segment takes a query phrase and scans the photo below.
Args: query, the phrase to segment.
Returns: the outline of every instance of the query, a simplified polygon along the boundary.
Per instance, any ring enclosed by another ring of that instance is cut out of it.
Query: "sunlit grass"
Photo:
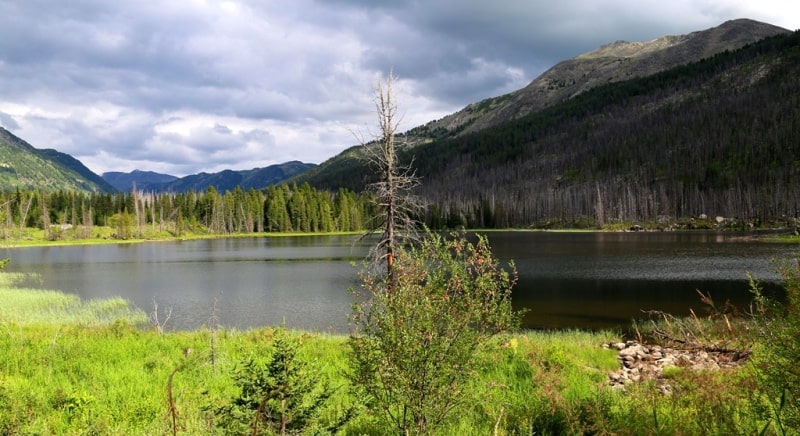
[[[0,327],[0,434],[168,434],[172,431],[167,417],[166,382],[173,372],[174,397],[183,434],[214,434],[214,416],[207,411],[238,395],[231,377],[233,369],[249,358],[268,359],[275,336],[275,328],[263,328],[245,331],[204,329],[163,334],[122,323],[100,326],[3,323]],[[524,332],[501,336],[483,355],[485,364],[474,376],[466,394],[471,401],[437,434],[452,435],[483,434],[646,434],[654,428],[665,434],[698,434],[703,431],[720,434],[724,430],[757,429],[759,423],[748,416],[750,374],[746,371],[696,374],[688,369],[669,373],[675,392],[672,396],[661,395],[653,385],[632,386],[625,392],[615,391],[607,386],[606,372],[617,368],[615,352],[601,347],[602,343],[620,339],[611,332]],[[299,339],[298,357],[337,388],[332,401],[341,408],[367,400],[355,394],[347,378],[349,349],[346,336],[294,331],[289,333]],[[344,429],[344,434],[385,434],[392,429],[382,428],[373,414],[362,409]],[[733,418],[725,423],[712,418],[717,411],[726,411]]]
[[[78,296],[57,291],[15,287],[29,276],[15,273],[0,273],[0,322],[22,325],[77,325],[96,326],[105,325],[120,321],[136,324],[148,322],[146,314],[140,310],[132,308],[128,302],[121,298],[114,298],[83,301]]]
[[[249,358],[269,359],[276,328],[180,331],[160,334],[154,329],[139,328],[147,317],[119,298],[83,301],[76,296],[48,290],[14,287],[35,281],[35,277],[12,273],[0,274],[0,434],[169,434],[173,430],[168,417],[166,381],[171,379],[180,432],[187,434],[216,434],[215,417],[210,411],[239,395],[231,374]],[[452,435],[481,434],[718,434],[755,433],[765,425],[756,408],[761,407],[753,372],[743,369],[720,372],[698,372],[684,368],[667,371],[667,380],[672,385],[673,395],[665,396],[651,382],[626,387],[625,392],[611,389],[606,374],[619,368],[616,352],[600,345],[621,339],[615,332],[559,331],[529,331],[497,336],[488,348],[480,351],[482,363],[463,395],[469,400],[437,434]],[[382,435],[394,429],[383,428],[346,377],[350,369],[348,338],[344,335],[291,331],[299,342],[298,357],[336,389],[331,402],[340,411],[356,404],[358,412],[344,430],[344,434]]]

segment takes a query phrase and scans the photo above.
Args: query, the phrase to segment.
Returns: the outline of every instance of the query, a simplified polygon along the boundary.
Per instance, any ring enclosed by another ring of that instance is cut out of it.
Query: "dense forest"
[[[401,156],[412,165],[423,181],[419,194],[427,204],[425,221],[432,227],[468,226],[474,228],[584,225],[605,226],[615,223],[638,223],[656,225],[682,219],[719,216],[742,225],[790,224],[800,207],[800,32],[769,38],[735,51],[645,77],[596,87],[567,101],[516,120],[472,134],[449,138],[441,132],[430,132],[431,141],[404,149]],[[371,178],[353,149],[298,178],[320,188],[361,190]]]
[[[243,190],[239,187],[221,194],[212,187],[203,192],[158,194],[135,191],[115,194],[101,193],[25,191],[0,192],[0,238],[14,238],[22,236],[26,228],[39,228],[44,230],[46,239],[57,240],[69,236],[73,238],[92,238],[94,226],[108,226],[114,229],[114,238],[125,239],[141,237],[146,231],[150,234],[165,232],[179,237],[184,232],[224,234],[263,232],[316,232],[355,231],[367,229],[370,221],[376,214],[374,203],[369,194],[357,194],[342,188],[334,193],[315,189],[306,183],[299,186],[283,184],[263,190]]]

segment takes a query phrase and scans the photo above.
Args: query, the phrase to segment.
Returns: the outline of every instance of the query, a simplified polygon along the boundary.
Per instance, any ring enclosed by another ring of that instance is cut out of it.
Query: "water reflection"
[[[794,251],[793,245],[763,243],[734,234],[716,233],[540,233],[529,236],[512,233],[499,233],[489,235],[495,252],[505,257],[514,259],[519,272],[519,282],[514,294],[514,306],[528,309],[525,325],[536,328],[626,328],[634,318],[643,318],[645,310],[660,310],[679,315],[688,315],[691,308],[700,316],[708,309],[700,300],[698,290],[710,295],[719,306],[728,302],[745,309],[751,298],[747,276],[748,272],[763,282],[768,294],[779,296],[778,276],[775,272],[775,260],[790,257]]]
[[[208,324],[215,301],[221,325],[243,329],[284,323],[291,328],[345,332],[352,299],[347,289],[357,285],[357,266],[364,259],[370,244],[353,236],[305,236],[301,237],[246,238],[111,245],[5,249],[5,255],[13,259],[7,270],[41,274],[43,287],[74,293],[86,298],[124,297],[148,313],[156,300],[161,309],[174,308],[167,328],[192,329]],[[657,309],[683,315],[690,308],[702,314],[697,288],[711,294],[718,304],[728,300],[744,306],[749,300],[746,271],[765,281],[772,292],[776,290],[773,260],[793,256],[795,246],[761,243],[733,234],[711,233],[603,233],[493,232],[488,234],[495,255],[502,260],[514,259],[520,276],[513,295],[515,307],[529,309],[524,325],[533,328],[623,328],[647,309]]]

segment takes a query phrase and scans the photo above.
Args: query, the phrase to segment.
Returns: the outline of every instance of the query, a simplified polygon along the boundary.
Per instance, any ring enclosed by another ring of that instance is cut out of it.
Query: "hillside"
[[[25,189],[43,189],[48,191],[67,190],[86,192],[114,192],[115,188],[84,166],[81,162],[66,154],[50,149],[43,150],[37,149],[0,126],[0,189],[6,190]]]
[[[727,51],[731,51],[770,36],[790,33],[786,29],[747,19],[740,19],[726,22],[717,27],[680,36],[666,36],[645,42],[632,42],[618,41],[604,45],[593,51],[579,55],[572,59],[560,62],[535,79],[527,87],[508,94],[483,100],[445,117],[411,129],[402,135],[404,142],[411,146],[457,137],[502,124],[559,104],[598,86],[650,75]],[[351,189],[360,189],[363,185],[362,170],[355,169],[360,165],[357,148],[353,147],[330,159],[302,176],[298,180],[307,181],[316,186],[334,189],[339,186],[345,186]]]
[[[150,192],[171,192],[178,193],[192,191],[198,192],[204,191],[209,187],[214,187],[218,192],[232,191],[238,186],[245,190],[254,189],[262,189],[272,185],[280,183],[292,177],[301,174],[317,165],[296,161],[292,161],[261,168],[256,168],[249,170],[226,170],[216,173],[200,173],[178,178],[174,176],[145,171],[136,170],[130,173],[110,172],[103,174],[103,178],[124,192],[129,192],[135,182],[137,189]]]
[[[800,204],[800,175],[795,156],[800,155],[800,84],[800,34],[782,33],[735,51],[724,51],[708,59],[634,79],[609,83],[587,90],[561,102],[477,132],[430,141],[405,150],[405,159],[415,156],[415,169],[423,181],[422,197],[429,205],[426,218],[428,225],[467,225],[471,227],[522,227],[557,222],[567,226],[581,221],[603,224],[619,221],[653,222],[682,217],[720,216],[755,223],[795,216]],[[362,189],[367,174],[351,150],[324,163],[306,179],[318,187]],[[602,50],[619,50],[619,46]]]
[[[460,111],[409,132],[410,136],[419,136],[423,138],[441,136],[443,130],[450,135],[471,133],[521,117],[571,98],[597,86],[651,75],[672,68],[701,60],[722,52],[734,50],[767,37],[789,33],[786,29],[747,19],[740,19],[726,22],[717,27],[684,35],[664,36],[647,42],[635,42],[619,41],[603,45],[595,50],[557,64],[531,82],[528,86],[515,92],[469,105]]]

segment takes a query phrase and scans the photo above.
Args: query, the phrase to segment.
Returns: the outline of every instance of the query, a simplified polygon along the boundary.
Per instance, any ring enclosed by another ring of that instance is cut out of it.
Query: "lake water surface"
[[[283,323],[290,328],[346,332],[352,298],[347,289],[358,285],[357,271],[371,243],[356,236],[299,236],[287,237],[242,238],[107,245],[3,249],[2,256],[13,258],[6,270],[39,274],[42,287],[77,294],[86,299],[122,296],[149,314],[157,302],[163,321],[165,308],[173,308],[167,329],[193,329],[208,324],[216,300],[218,324],[242,329]],[[528,309],[524,326],[531,328],[625,328],[645,310],[657,309],[683,316],[691,308],[700,315],[704,309],[695,290],[707,291],[719,304],[729,300],[743,307],[749,300],[746,271],[764,281],[772,293],[776,288],[775,260],[796,258],[796,245],[762,243],[734,233],[616,233],[494,232],[487,233],[495,255],[502,260],[514,259],[520,278],[513,295],[515,307]]]

